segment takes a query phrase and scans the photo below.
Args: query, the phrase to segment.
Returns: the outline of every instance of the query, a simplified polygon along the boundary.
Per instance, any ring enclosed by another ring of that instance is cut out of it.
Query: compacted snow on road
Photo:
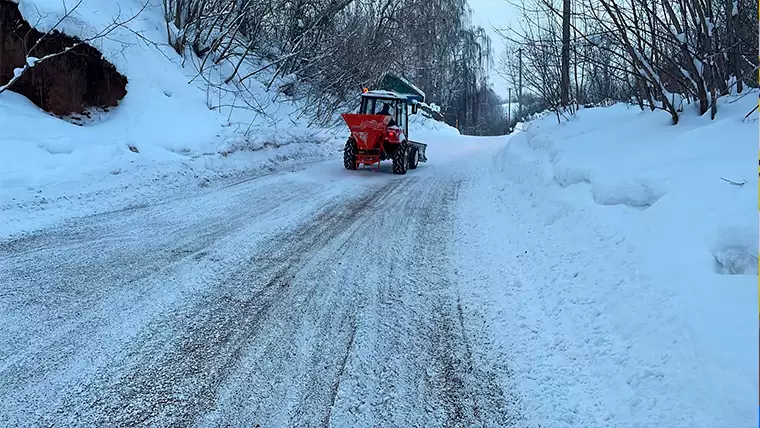
[[[631,114],[624,107],[586,114],[560,127],[543,118],[511,137],[478,138],[431,132],[427,163],[403,176],[392,175],[388,164],[380,172],[344,170],[339,158],[176,197],[68,219],[46,229],[4,237],[0,247],[0,426],[111,426],[552,427],[756,427],[757,338],[755,324],[756,251],[741,239],[758,240],[754,219],[755,168],[739,166],[743,151],[688,141],[692,158],[713,167],[680,182],[660,155],[639,156],[649,176],[639,177],[633,160],[620,169],[599,170],[610,163],[597,148],[577,157],[581,142],[604,141],[604,120],[638,129],[653,116]],[[694,198],[686,186],[703,179],[701,195],[719,202],[712,211],[694,208],[688,236],[669,215],[706,200]],[[744,230],[737,234],[710,235],[698,226],[701,220],[719,230]],[[649,236],[660,235],[670,252],[652,257],[656,244]],[[753,132],[728,119],[715,124],[740,131]],[[738,187],[720,180],[721,174],[750,184]],[[677,152],[679,142],[655,144]],[[674,254],[678,241],[688,246]]]
[[[482,423],[508,427],[520,420],[517,400],[489,365],[477,364],[471,347],[472,339],[459,296],[459,278],[452,255],[457,206],[473,166],[487,161],[508,139],[483,139],[458,149],[431,150],[437,161],[402,176],[366,171],[345,171],[338,160],[322,163],[298,172],[269,175],[193,197],[68,220],[58,226],[0,242],[1,312],[5,328],[0,331],[0,413],[9,425],[102,426],[106,425],[297,426],[458,426]]]

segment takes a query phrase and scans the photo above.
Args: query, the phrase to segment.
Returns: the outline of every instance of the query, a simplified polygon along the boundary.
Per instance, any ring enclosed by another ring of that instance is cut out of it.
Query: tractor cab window
[[[376,115],[381,114],[385,114],[390,115],[394,123],[405,131],[405,133],[408,133],[408,105],[402,101],[397,99],[387,99],[368,97],[363,97],[360,106],[360,114],[372,114]]]
[[[378,108],[375,114],[390,115],[395,121],[396,117],[396,109],[393,102],[389,101],[386,101],[378,103]]]
[[[375,114],[375,111],[376,99],[374,98],[363,97],[362,100],[360,108],[360,114]]]
[[[396,119],[397,101],[393,100],[372,98],[370,97],[364,97],[361,102],[360,109],[360,114],[389,114]]]
[[[409,106],[405,103],[399,103],[397,110],[398,112],[398,118],[397,122],[399,127],[404,130],[404,133],[408,135],[408,112]]]

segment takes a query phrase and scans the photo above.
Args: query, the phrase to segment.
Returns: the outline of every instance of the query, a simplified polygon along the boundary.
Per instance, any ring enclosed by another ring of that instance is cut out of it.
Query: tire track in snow
[[[477,367],[473,361],[458,290],[451,268],[450,251],[445,251],[452,243],[454,224],[453,207],[458,201],[463,182],[461,178],[451,183],[440,183],[435,186],[447,190],[430,199],[441,199],[437,210],[426,210],[423,224],[435,226],[419,232],[418,245],[414,252],[428,265],[441,267],[444,271],[437,275],[428,275],[431,302],[428,309],[430,318],[425,326],[429,332],[429,350],[434,374],[427,379],[429,387],[439,399],[444,415],[439,423],[446,427],[481,426],[494,426],[505,427],[514,426],[515,410],[509,406],[506,397],[494,375],[484,368]],[[430,245],[437,242],[444,243],[444,250],[436,245]]]
[[[373,235],[394,231],[382,240],[387,256],[366,271],[366,277],[379,277],[381,281],[365,284],[363,298],[368,299],[360,315],[365,319],[359,326],[354,350],[346,368],[345,392],[337,400],[333,426],[514,426],[516,410],[509,405],[508,393],[502,391],[495,375],[488,369],[475,367],[458,301],[457,284],[450,269],[447,248],[450,244],[454,226],[452,207],[457,204],[461,180],[456,177],[422,177],[405,182],[404,190],[393,195],[368,233]]]
[[[235,425],[249,425],[260,422],[262,426],[313,427],[320,421],[326,424],[332,423],[334,405],[343,381],[347,363],[355,345],[357,322],[362,307],[350,278],[339,276],[336,269],[356,266],[356,245],[371,233],[370,227],[377,211],[384,209],[386,200],[391,200],[402,188],[390,181],[378,190],[368,189],[367,198],[360,201],[352,210],[352,221],[341,226],[332,241],[319,250],[303,268],[298,279],[300,294],[281,307],[271,318],[287,320],[286,325],[270,323],[267,328],[271,329],[265,352],[255,352],[248,357],[248,363],[254,362],[253,367],[241,365],[249,371],[244,381],[236,385],[227,393],[232,399],[218,406],[224,417],[224,424],[216,423],[210,426]],[[270,395],[265,400],[251,396],[241,399],[243,389],[247,389],[256,384],[261,389],[271,387]],[[231,407],[249,407],[237,414],[226,410]],[[263,359],[271,359],[271,364],[255,364]],[[276,385],[267,385],[272,377]]]
[[[434,372],[427,380],[432,395],[438,397],[444,414],[439,426],[453,427],[476,426],[490,426],[507,427],[514,426],[519,417],[518,410],[510,405],[509,392],[503,391],[494,373],[486,367],[478,367],[472,357],[470,338],[467,332],[455,273],[451,270],[452,261],[450,257],[456,257],[456,250],[452,248],[454,228],[463,226],[454,224],[454,208],[459,202],[460,193],[465,177],[459,176],[449,182],[436,183],[433,187],[446,190],[440,191],[429,199],[438,201],[436,210],[426,209],[422,222],[427,228],[419,230],[414,252],[426,266],[438,266],[440,270],[437,275],[427,272],[430,303],[428,307],[429,319],[424,326],[429,332],[428,348],[432,358],[431,362]]]
[[[232,215],[220,210],[212,216],[188,217],[183,207],[150,207],[127,216],[101,215],[72,219],[54,228],[0,242],[0,308],[15,327],[0,333],[0,397],[8,397],[10,392],[22,392],[20,400],[32,402],[41,399],[40,394],[48,394],[37,386],[58,378],[60,371],[66,370],[77,355],[102,352],[102,344],[92,344],[95,349],[89,349],[87,339],[97,335],[114,316],[114,311],[130,310],[122,306],[128,303],[138,304],[153,293],[157,281],[169,281],[180,266],[196,263],[209,255],[206,249],[234,233],[250,219],[251,213],[244,210],[232,210]],[[284,203],[301,198],[313,189],[277,182],[263,186],[263,190],[284,195],[276,201],[264,192],[241,192],[239,200],[224,205],[251,204],[256,216],[263,217]],[[87,355],[88,366],[96,364],[100,356]],[[120,229],[125,224],[134,224],[134,228],[126,231]]]
[[[264,220],[268,226],[275,217],[286,219],[295,201],[309,200],[318,203],[336,192],[310,182],[283,180],[228,190],[204,199],[186,200],[174,205],[153,206],[127,215],[106,215],[74,219],[56,227],[0,243],[0,279],[7,278],[0,289],[0,306],[4,317],[14,327],[0,332],[0,411],[11,424],[77,425],[76,419],[90,404],[81,401],[99,399],[97,389],[103,381],[117,379],[124,365],[134,362],[142,352],[158,355],[165,351],[158,345],[170,342],[173,332],[159,330],[172,327],[169,322],[177,295],[196,293],[207,285],[187,277],[187,273],[200,272],[202,277],[209,266],[230,266],[226,253],[217,254],[219,242],[252,241],[242,247],[258,248],[267,236],[250,236],[250,222]],[[92,231],[91,241],[72,242],[69,238],[83,229]],[[144,328],[149,319],[158,319],[147,333]],[[141,337],[144,343],[132,344]]]
[[[295,291],[291,290],[293,279],[312,253],[329,242],[353,223],[363,210],[367,210],[372,201],[393,190],[392,182],[375,192],[369,192],[356,200],[351,200],[328,206],[304,225],[273,239],[266,249],[254,255],[248,264],[219,284],[209,288],[209,294],[202,297],[194,307],[156,322],[153,328],[159,330],[169,329],[181,333],[179,343],[145,343],[138,345],[132,361],[126,361],[124,365],[130,368],[126,375],[114,378],[110,372],[105,372],[92,385],[89,392],[93,400],[90,409],[81,409],[87,419],[98,425],[136,426],[149,424],[188,425],[194,423],[197,417],[212,410],[217,390],[236,366],[249,343],[262,333],[261,328],[271,311],[283,306]],[[79,400],[67,403],[64,407],[77,407]]]
[[[351,332],[349,342],[344,355],[341,361],[332,386],[327,414],[322,424],[323,427],[329,427],[333,410],[339,389],[341,380],[356,337],[356,325],[354,320],[351,324]]]
[[[422,174],[370,182],[357,197],[336,196],[304,219],[273,235],[254,238],[264,244],[241,245],[240,265],[233,269],[211,268],[216,263],[208,253],[220,238],[232,246],[252,237],[252,227],[243,227],[267,207],[311,196],[309,192],[278,196],[262,195],[249,211],[240,208],[218,214],[220,223],[229,217],[234,226],[214,234],[215,222],[202,227],[211,234],[192,246],[192,239],[176,247],[179,260],[195,260],[194,271],[210,270],[200,287],[192,288],[186,298],[154,317],[113,354],[114,360],[97,366],[95,374],[78,379],[74,388],[46,409],[54,411],[36,418],[37,425],[148,426],[458,426],[512,426],[514,418],[508,391],[502,391],[491,370],[477,365],[470,346],[471,337],[458,295],[458,284],[448,252],[454,227],[451,212],[459,200],[461,179],[446,172],[421,170]],[[187,206],[170,205],[166,215],[188,215]],[[168,255],[152,260],[144,255],[139,261],[158,267]],[[145,231],[160,231],[160,224],[147,223]],[[195,234],[185,229],[176,234],[186,238]],[[173,266],[163,279],[177,273]],[[149,207],[129,214],[142,215]]]

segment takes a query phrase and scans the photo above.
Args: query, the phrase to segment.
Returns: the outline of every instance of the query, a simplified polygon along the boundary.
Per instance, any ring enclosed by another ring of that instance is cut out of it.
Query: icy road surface
[[[393,176],[387,163],[381,172],[343,170],[340,159],[203,190],[194,195],[66,220],[56,227],[0,239],[0,427],[175,427],[511,427],[516,428],[757,427],[756,275],[716,274],[710,248],[670,231],[701,193],[678,187],[650,208],[599,205],[584,185],[563,187],[556,183],[572,168],[557,168],[550,136],[530,129],[511,138],[444,137],[428,141],[430,162],[404,176]],[[614,179],[593,190],[617,196],[638,196]],[[595,161],[597,166],[617,167],[614,157]],[[718,196],[733,190],[715,178]],[[605,151],[593,149],[578,158],[586,161]],[[754,205],[753,185],[741,196]],[[577,150],[582,144],[572,140],[563,150]],[[740,211],[719,218],[746,219]],[[707,229],[694,227],[697,240]],[[647,238],[660,233],[665,240]]]
[[[507,385],[508,373],[502,363],[481,357],[489,341],[485,320],[468,311],[461,300],[456,231],[469,231],[466,219],[457,218],[459,203],[480,191],[469,182],[509,140],[479,139],[444,152],[429,151],[430,162],[402,177],[389,174],[390,164],[383,165],[383,173],[345,171],[339,160],[318,164],[301,171],[271,175],[236,184],[195,197],[68,220],[63,225],[0,243],[0,317],[0,412],[5,426],[380,426],[513,426],[520,422],[520,401]]]

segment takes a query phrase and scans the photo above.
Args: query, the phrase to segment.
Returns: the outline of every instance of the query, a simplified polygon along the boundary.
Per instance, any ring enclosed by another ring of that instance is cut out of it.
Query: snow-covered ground
[[[552,114],[529,124],[472,182],[470,196],[459,205],[463,230],[459,244],[470,257],[459,260],[470,314],[483,314],[494,335],[483,340],[483,361],[499,362],[505,383],[519,391],[530,426],[573,427],[748,427],[757,426],[758,367],[757,294],[758,239],[756,154],[757,150],[757,118],[746,123],[740,120],[756,103],[756,94],[724,100],[717,120],[685,113],[681,124],[672,127],[666,114],[654,114],[623,106],[581,110],[577,117],[559,126]]]
[[[116,210],[194,194],[275,171],[301,168],[313,162],[339,156],[348,133],[344,127],[325,129],[309,126],[299,110],[303,105],[275,95],[277,87],[289,79],[276,79],[271,91],[256,79],[221,83],[233,70],[232,59],[212,67],[209,60],[202,78],[198,76],[200,60],[189,50],[183,59],[168,45],[161,2],[84,0],[74,9],[76,2],[53,0],[18,0],[19,9],[27,21],[43,32],[51,29],[68,10],[72,13],[56,27],[70,35],[88,39],[116,21],[123,21],[139,13],[138,18],[91,42],[128,79],[127,94],[118,107],[106,114],[96,113],[94,121],[78,126],[45,113],[22,96],[9,91],[0,95],[0,209],[3,217],[0,237],[15,235],[51,225],[66,217]],[[429,131],[457,132],[445,125],[418,116],[411,123],[413,136],[423,138]],[[252,60],[243,64],[237,75],[245,75],[262,65]],[[267,82],[272,75],[265,70],[257,78]]]
[[[189,48],[185,58],[180,57],[168,44],[161,2],[130,0],[115,2],[84,0],[75,8],[78,2],[55,0],[18,0],[19,9],[27,21],[41,31],[50,30],[68,11],[71,15],[55,27],[67,34],[86,39],[100,33],[115,22],[137,17],[103,37],[97,37],[90,43],[128,79],[127,94],[118,107],[106,114],[95,112],[93,119],[81,127],[50,116],[19,95],[9,91],[0,95],[0,208],[4,220],[0,236],[19,233],[48,225],[66,216],[88,214],[156,201],[243,179],[270,171],[299,165],[333,156],[345,139],[345,131],[310,128],[298,112],[299,104],[274,95],[281,80],[277,79],[269,92],[256,78],[242,82],[221,83],[233,70],[233,58],[215,65],[208,61],[203,76],[198,75],[200,61]],[[252,61],[243,64],[238,75],[243,75],[262,65]],[[265,81],[272,75],[265,71],[256,77]]]
[[[166,45],[160,2],[153,2],[132,25],[94,43],[130,82],[124,103],[104,118],[81,127],[53,118],[12,92],[0,93],[0,326],[0,379],[0,414],[8,425],[198,424],[204,426],[232,425],[419,426],[466,425],[539,427],[757,427],[757,241],[756,188],[757,121],[741,122],[757,95],[724,99],[716,121],[687,112],[675,127],[667,115],[618,106],[582,110],[571,121],[558,125],[553,115],[541,117],[509,137],[465,137],[449,126],[417,117],[412,123],[412,138],[428,143],[428,163],[405,175],[343,170],[340,155],[347,130],[310,129],[296,113],[298,105],[274,99],[254,80],[245,89],[263,101],[264,115],[246,109],[212,108],[236,101],[193,80],[195,57],[180,58]],[[61,29],[74,36],[94,34],[121,12],[125,17],[140,9],[141,2],[85,0]],[[43,30],[62,15],[61,1],[20,0],[20,11]],[[218,83],[230,73],[224,63],[205,78]]]
[[[339,156],[292,171],[285,170],[179,198],[137,204],[128,209],[64,220],[52,227],[0,242],[0,324],[12,327],[0,331],[0,412],[8,424],[61,426],[171,424],[254,426],[357,426],[678,427],[757,426],[757,368],[755,167],[756,124],[739,121],[754,100],[749,97],[723,106],[718,121],[686,116],[679,126],[670,126],[667,115],[617,107],[583,110],[571,121],[558,126],[551,115],[541,118],[508,137],[465,137],[439,123],[417,123],[417,138],[428,143],[428,163],[402,177],[392,175],[388,164],[380,172],[343,170]]]

